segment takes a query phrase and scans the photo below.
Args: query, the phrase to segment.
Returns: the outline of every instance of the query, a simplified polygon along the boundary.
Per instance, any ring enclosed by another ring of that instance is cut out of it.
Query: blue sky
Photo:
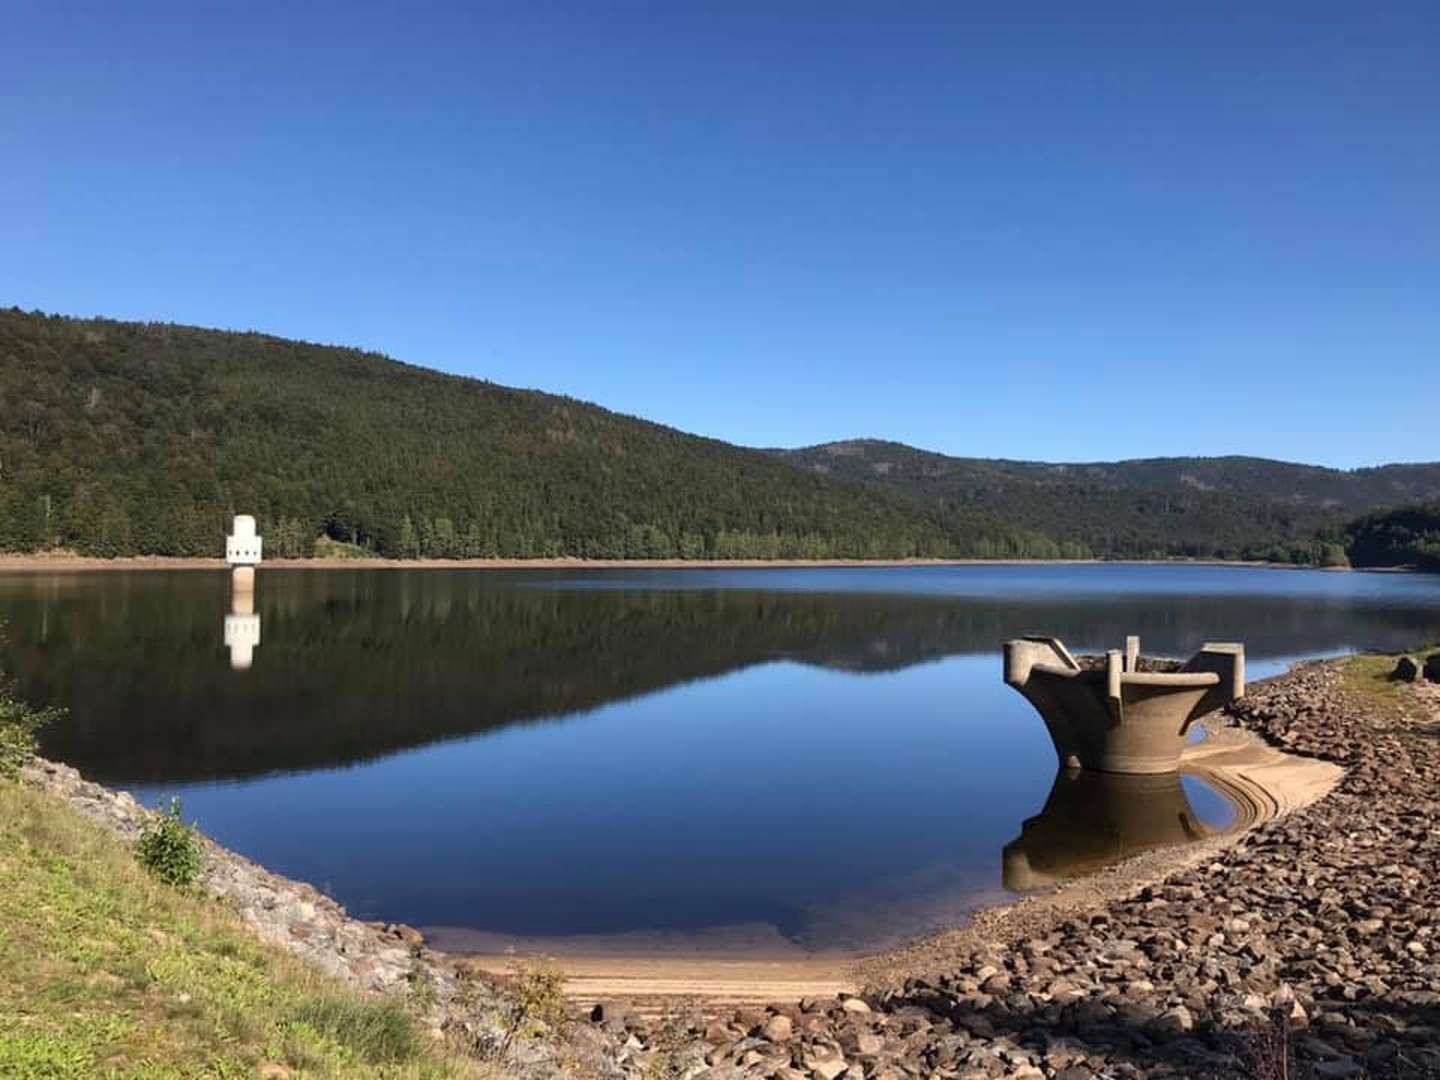
[[[377,349],[412,363],[563,393],[737,443],[786,446],[871,434],[958,454],[1068,460],[1239,452],[1341,465],[1440,458],[1434,373],[1440,358],[1440,4],[1193,4],[726,2],[83,4],[7,3],[0,66],[0,305],[240,328]]]

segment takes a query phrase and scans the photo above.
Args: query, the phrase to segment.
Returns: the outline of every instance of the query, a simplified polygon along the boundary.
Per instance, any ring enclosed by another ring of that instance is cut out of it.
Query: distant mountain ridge
[[[1098,554],[1141,557],[1152,555],[1294,557],[1296,548],[1339,542],[1344,524],[1362,513],[1440,498],[1440,462],[1392,465],[1345,470],[1252,457],[1166,457],[1090,463],[1055,463],[955,457],[879,439],[855,439],[772,453],[808,471],[903,492],[942,512],[988,512],[1020,526],[1046,532],[1058,541],[1083,544]]]

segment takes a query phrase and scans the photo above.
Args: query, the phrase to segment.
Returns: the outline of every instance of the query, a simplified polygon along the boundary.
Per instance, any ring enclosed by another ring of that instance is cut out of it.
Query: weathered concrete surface
[[[1208,643],[1184,665],[1140,657],[1138,638],[1128,638],[1126,651],[1112,650],[1102,659],[1078,660],[1058,639],[1035,637],[1012,640],[1004,645],[1004,675],[1006,683],[1019,691],[1039,711],[1055,746],[1061,767],[1138,774],[1175,772],[1192,722],[1245,694],[1244,646]]]

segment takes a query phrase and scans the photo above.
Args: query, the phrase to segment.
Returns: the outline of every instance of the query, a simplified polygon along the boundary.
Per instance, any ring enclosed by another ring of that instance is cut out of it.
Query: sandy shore
[[[1295,570],[1316,568],[1282,563],[1189,559],[1116,560],[1100,559],[1038,559],[770,560],[594,559],[570,558],[508,559],[432,559],[342,558],[326,557],[306,559],[284,558],[266,559],[261,570],[458,569],[472,570],[753,569],[964,567],[979,566],[1187,565]],[[222,558],[151,556],[101,558],[61,552],[28,554],[0,554],[0,573],[41,573],[130,571],[223,570],[228,567]],[[1354,572],[1408,572],[1401,568],[1378,568]],[[1323,568],[1329,571],[1350,572],[1347,568]]]
[[[609,998],[624,998],[642,1013],[660,1013],[681,998],[708,1007],[827,997],[868,987],[900,985],[907,978],[933,970],[972,947],[974,941],[1014,939],[1039,917],[1052,918],[1056,911],[1081,910],[1127,894],[1182,869],[1209,861],[1255,826],[1319,800],[1339,782],[1344,770],[1327,762],[1285,754],[1244,730],[1213,725],[1208,740],[1186,749],[1183,770],[1206,781],[1226,795],[1237,809],[1232,826],[1204,842],[1153,850],[1049,890],[980,911],[967,926],[892,952],[867,957],[809,953],[768,926],[722,927],[696,933],[602,935],[561,938],[526,938],[444,927],[422,927],[428,942],[436,949],[467,956],[479,969],[502,975],[518,958],[550,957],[567,976],[566,993],[583,1006]]]

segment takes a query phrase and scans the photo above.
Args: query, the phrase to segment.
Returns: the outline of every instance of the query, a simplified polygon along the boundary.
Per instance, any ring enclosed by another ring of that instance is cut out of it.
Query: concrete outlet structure
[[[1039,711],[1050,733],[1062,768],[1079,768],[1121,773],[1150,774],[1176,771],[1191,724],[1198,718],[1244,695],[1245,680],[1244,646],[1232,643],[1208,643],[1187,662],[1141,657],[1138,637],[1128,637],[1125,650],[1111,650],[1104,656],[1075,658],[1058,638],[1026,637],[1004,644],[1005,682],[1019,691]]]

